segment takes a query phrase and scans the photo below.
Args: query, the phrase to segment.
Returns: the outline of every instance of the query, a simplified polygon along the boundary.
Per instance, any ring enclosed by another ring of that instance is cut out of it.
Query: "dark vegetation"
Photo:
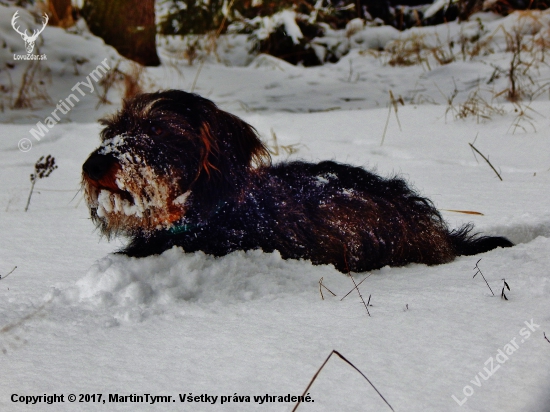
[[[252,37],[255,52],[266,53],[283,59],[291,63],[310,66],[338,60],[340,56],[327,49],[327,54],[321,60],[312,47],[312,41],[323,37],[328,29],[345,29],[351,20],[359,18],[370,25],[388,25],[402,30],[415,26],[433,25],[455,20],[467,20],[472,14],[482,11],[490,11],[506,15],[516,10],[545,9],[550,6],[550,0],[450,0],[435,12],[425,14],[434,1],[426,0],[210,0],[156,0],[156,4],[162,9],[162,16],[156,25],[155,0],[134,1],[130,0],[85,0],[81,9],[75,8],[69,0],[45,0],[41,2],[30,0],[0,0],[0,3],[28,7],[35,3],[49,14],[51,25],[70,27],[80,15],[85,19],[91,31],[117,49],[120,54],[145,66],[157,66],[160,62],[156,51],[155,38],[157,33],[168,35],[203,35],[214,34],[214,38],[228,32],[248,34]],[[302,34],[301,39],[292,38],[286,30],[283,22],[279,19],[267,36],[258,37],[255,31],[260,24],[260,18],[272,16],[286,10],[293,11],[295,22]]]
[[[170,0],[169,11],[161,21],[159,29],[161,33],[169,35],[205,34],[211,31],[222,33],[228,31],[247,33],[252,36],[259,17],[271,16],[284,10],[291,10],[295,12],[296,23],[304,36],[297,42],[286,32],[284,24],[279,24],[267,38],[258,39],[255,43],[258,52],[270,54],[292,63],[307,66],[322,64],[311,46],[311,41],[315,38],[323,37],[325,29],[344,29],[352,19],[359,18],[373,25],[389,25],[401,30],[416,26],[434,25],[458,19],[466,20],[474,13],[482,11],[491,11],[506,15],[516,10],[535,9],[546,9],[550,4],[550,0],[496,0],[489,6],[484,8],[484,0],[467,0],[449,1],[447,6],[442,8],[430,16],[425,16],[425,12],[433,2],[426,0],[323,0],[320,7],[317,0],[286,0],[272,1],[236,0],[229,2],[222,0],[212,0],[206,4],[201,0]],[[335,61],[339,58],[329,52],[324,61]]]

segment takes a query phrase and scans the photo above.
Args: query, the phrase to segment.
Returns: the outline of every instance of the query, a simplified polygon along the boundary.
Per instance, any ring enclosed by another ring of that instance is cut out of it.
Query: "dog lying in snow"
[[[278,250],[284,259],[309,259],[315,264],[332,264],[342,272],[363,272],[389,265],[399,266],[414,262],[432,265],[449,262],[459,255],[471,255],[513,245],[507,238],[472,235],[471,224],[451,231],[431,202],[408,187],[405,181],[398,178],[385,179],[362,168],[329,161],[314,164],[300,161],[286,162],[272,165],[269,153],[251,126],[237,117],[221,110],[212,102],[195,94],[174,90],[139,95],[125,102],[121,111],[102,121],[101,144],[83,164],[82,186],[92,219],[107,237],[120,234],[129,237],[131,241],[121,252],[130,256],[141,257],[159,253],[178,245],[187,252],[202,251],[219,257],[236,250],[261,249],[266,252]]]

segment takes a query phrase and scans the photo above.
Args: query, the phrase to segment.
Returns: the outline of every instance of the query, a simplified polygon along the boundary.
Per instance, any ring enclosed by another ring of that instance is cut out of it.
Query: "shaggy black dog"
[[[488,251],[497,247],[510,247],[512,243],[504,237],[480,237],[472,234],[470,225],[451,232],[430,201],[411,190],[402,179],[385,179],[361,168],[329,161],[316,164],[297,161],[280,163],[271,167],[269,154],[252,127],[237,117],[221,110],[212,102],[197,95],[175,90],[140,95],[125,102],[122,110],[110,118],[102,120],[101,146],[83,164],[83,190],[94,221],[106,236],[121,234],[130,237],[131,243],[121,252],[131,256],[141,257],[160,253],[176,245],[188,252],[200,251],[220,257],[236,250],[261,249],[266,252],[279,251],[284,259],[309,259],[315,264],[332,264],[340,271],[363,272],[388,265],[399,266],[413,262],[431,265],[449,262],[459,255],[471,255]]]

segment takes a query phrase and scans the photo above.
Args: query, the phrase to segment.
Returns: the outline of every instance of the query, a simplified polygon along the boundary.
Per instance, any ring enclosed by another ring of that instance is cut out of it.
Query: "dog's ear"
[[[203,161],[205,169],[208,173],[210,169],[218,170],[225,169],[229,166],[234,169],[248,169],[259,166],[269,165],[271,161],[270,155],[267,149],[259,138],[255,129],[247,123],[239,118],[229,113],[223,111],[215,107],[215,109],[204,117],[200,129],[200,134],[205,152]]]
[[[259,138],[255,129],[243,120],[218,108],[212,102],[208,101],[201,111],[200,137],[203,150],[197,187],[202,189],[204,196],[211,198],[233,194],[237,194],[250,173],[257,167],[270,165],[271,161],[269,152]]]

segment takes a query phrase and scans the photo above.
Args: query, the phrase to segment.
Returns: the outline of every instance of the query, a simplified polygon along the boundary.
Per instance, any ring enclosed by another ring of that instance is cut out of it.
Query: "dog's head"
[[[123,108],[113,116],[100,121],[105,127],[101,133],[101,146],[89,156],[83,166],[82,188],[92,217],[105,235],[142,233],[170,227],[174,223],[182,220],[190,203],[202,208],[205,216],[229,196],[238,196],[247,175],[255,172],[255,167],[270,163],[269,154],[252,127],[237,117],[221,110],[212,102],[197,95],[175,90],[142,94],[124,102]]]

